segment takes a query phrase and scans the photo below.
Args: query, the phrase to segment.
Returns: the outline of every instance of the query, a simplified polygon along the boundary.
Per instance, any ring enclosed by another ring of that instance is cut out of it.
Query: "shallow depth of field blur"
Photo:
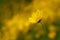
[[[60,40],[60,0],[0,0],[0,40]]]

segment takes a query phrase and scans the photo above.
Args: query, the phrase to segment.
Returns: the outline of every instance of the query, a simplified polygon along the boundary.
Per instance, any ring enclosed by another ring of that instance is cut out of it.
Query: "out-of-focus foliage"
[[[60,40],[60,0],[0,0],[0,40]]]

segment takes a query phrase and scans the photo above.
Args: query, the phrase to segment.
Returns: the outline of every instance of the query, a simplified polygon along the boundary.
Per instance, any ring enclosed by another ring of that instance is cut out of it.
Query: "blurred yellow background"
[[[0,40],[60,40],[60,0],[0,0]]]

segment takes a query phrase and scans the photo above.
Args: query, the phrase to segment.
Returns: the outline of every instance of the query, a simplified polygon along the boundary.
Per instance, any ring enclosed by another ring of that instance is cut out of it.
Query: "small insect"
[[[41,19],[36,23],[40,23],[42,19]]]

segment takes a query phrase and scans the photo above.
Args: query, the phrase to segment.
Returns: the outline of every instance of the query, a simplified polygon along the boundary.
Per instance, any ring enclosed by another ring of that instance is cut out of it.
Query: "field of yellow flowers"
[[[0,40],[60,40],[60,0],[0,0]]]

